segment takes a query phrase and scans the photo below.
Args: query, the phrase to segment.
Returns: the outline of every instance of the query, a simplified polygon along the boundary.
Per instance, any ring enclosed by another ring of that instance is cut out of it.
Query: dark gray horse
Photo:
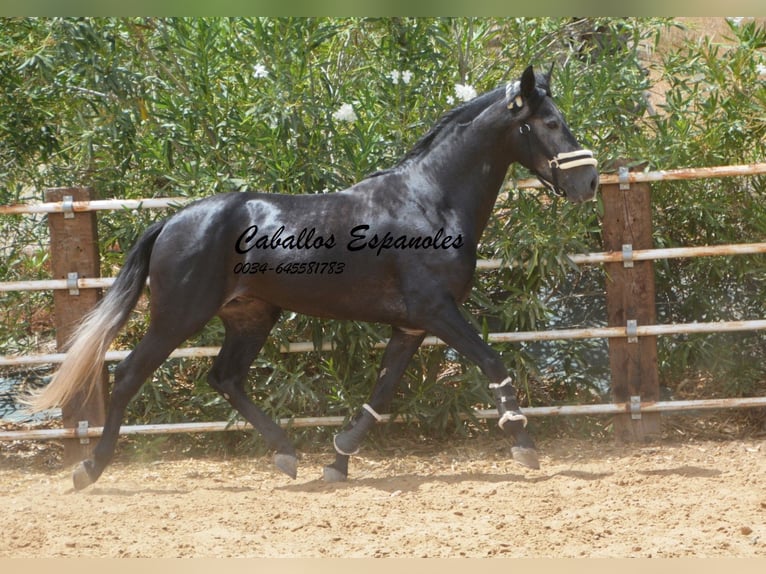
[[[320,317],[384,323],[393,326],[371,397],[334,441],[337,460],[324,470],[327,481],[345,480],[348,473],[348,461],[387,406],[408,363],[428,332],[438,337],[479,366],[494,390],[502,429],[514,439],[513,458],[534,469],[539,462],[509,374],[501,359],[463,318],[458,307],[468,296],[476,263],[476,248],[511,162],[518,162],[536,174],[551,190],[577,203],[593,197],[599,180],[592,152],[580,148],[550,96],[550,75],[535,74],[529,66],[519,80],[473,99],[446,114],[395,167],[374,174],[345,191],[318,195],[286,195],[259,193],[220,194],[191,203],[174,215],[149,227],[131,250],[112,288],[80,327],[54,380],[32,403],[37,410],[60,404],[92,390],[102,369],[105,350],[128,318],[149,276],[151,291],[151,319],[146,335],[116,369],[105,428],[92,457],[74,471],[75,488],[82,488],[96,481],[112,458],[125,408],[142,384],[173,350],[218,314],[225,327],[225,339],[209,375],[209,382],[262,436],[275,453],[275,466],[295,478],[297,457],[285,431],[263,413],[243,391],[248,370],[284,309]]]

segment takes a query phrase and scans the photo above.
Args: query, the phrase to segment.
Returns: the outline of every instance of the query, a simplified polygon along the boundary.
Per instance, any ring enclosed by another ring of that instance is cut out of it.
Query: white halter
[[[587,165],[597,166],[598,164],[597,160],[595,159],[591,150],[583,149],[572,151],[573,152],[562,152],[556,155],[553,159],[549,160],[549,166],[553,169],[565,170]]]
[[[538,175],[543,184],[554,192],[559,193],[557,178],[557,170],[566,170],[578,167],[587,166],[597,166],[598,163],[591,150],[583,149],[569,152],[560,152],[547,161],[551,169],[554,181],[550,182]],[[517,81],[507,83],[505,93],[507,104],[507,108],[515,112],[521,109],[524,105],[524,100],[520,93],[521,81]],[[526,123],[519,127],[521,133],[525,135],[531,133],[531,127]]]

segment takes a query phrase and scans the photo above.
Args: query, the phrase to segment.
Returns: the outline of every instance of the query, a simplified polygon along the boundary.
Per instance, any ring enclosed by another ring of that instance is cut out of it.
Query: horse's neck
[[[486,226],[511,161],[500,153],[499,146],[494,146],[483,144],[470,149],[459,149],[455,146],[445,146],[424,158],[413,168],[420,171],[433,185],[429,192],[437,195],[434,201],[449,206],[453,211],[459,214],[465,225],[469,226],[477,241]]]

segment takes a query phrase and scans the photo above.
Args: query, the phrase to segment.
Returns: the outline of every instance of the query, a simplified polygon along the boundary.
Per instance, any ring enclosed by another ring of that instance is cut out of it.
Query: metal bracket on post
[[[64,214],[64,219],[74,219],[74,208],[73,203],[74,203],[72,195],[64,195],[62,201],[62,210]]]
[[[626,325],[627,343],[637,343],[638,341],[637,320],[628,320]]]
[[[639,420],[642,418],[641,409],[641,396],[630,396],[630,407],[631,419],[635,420]]]
[[[618,168],[618,178],[619,188],[621,191],[625,191],[630,190],[629,172],[629,168],[626,166],[622,166]]]
[[[78,284],[79,274],[76,272],[71,272],[67,274],[67,287],[70,295],[79,295],[79,288]]]
[[[86,420],[84,421],[79,421],[75,434],[80,440],[80,444],[89,444],[90,440],[88,436],[88,421]]]
[[[622,249],[622,256],[623,264],[625,268],[634,268],[634,257],[633,248],[632,244],[623,244]]]

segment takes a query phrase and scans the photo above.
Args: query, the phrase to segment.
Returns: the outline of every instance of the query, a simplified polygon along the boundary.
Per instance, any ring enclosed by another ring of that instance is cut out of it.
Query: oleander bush
[[[516,78],[529,63],[542,68],[553,65],[553,92],[576,137],[598,155],[603,172],[623,158],[652,170],[763,161],[766,137],[766,30],[753,21],[732,21],[727,46],[692,40],[665,52],[655,51],[674,23],[665,19],[437,18],[203,18],[68,18],[34,19],[0,19],[0,203],[40,200],[46,187],[89,186],[102,198],[193,197],[247,189],[296,194],[333,192],[397,161],[444,112],[466,98]],[[514,189],[513,181],[529,175],[515,166],[479,249],[482,257],[504,258],[512,266],[478,274],[467,310],[480,332],[604,325],[603,270],[572,267],[565,254],[601,250],[601,204],[573,206],[536,191]],[[386,326],[322,321],[287,312],[252,369],[252,394],[274,416],[349,415],[367,398],[381,355],[375,344],[388,335]],[[766,194],[763,177],[653,184],[656,246],[679,246],[762,241],[766,231]],[[659,316],[664,323],[766,317],[763,293],[766,276],[763,256],[663,261],[656,265]],[[502,345],[498,347],[518,381],[526,404],[601,401],[609,381],[605,341]],[[472,423],[459,423],[455,415],[492,404],[481,373],[447,348],[435,347],[420,350],[407,372],[393,408],[429,432],[466,431]],[[766,382],[764,334],[740,334],[660,339],[661,377],[668,386],[701,374],[714,376],[722,395],[763,394]],[[131,405],[130,420],[144,422],[219,419],[234,416],[204,382],[210,360],[167,361]],[[0,272],[4,280],[44,278],[47,271],[47,232],[44,217],[2,216]],[[3,293],[1,353],[33,352],[53,337],[49,293]],[[115,274],[125,253],[148,224],[170,211],[113,211],[98,214],[103,276]],[[143,302],[115,345],[129,349],[143,333],[147,319]],[[334,351],[282,354],[279,346],[291,341],[334,341]],[[220,345],[223,326],[215,320],[189,344]]]

